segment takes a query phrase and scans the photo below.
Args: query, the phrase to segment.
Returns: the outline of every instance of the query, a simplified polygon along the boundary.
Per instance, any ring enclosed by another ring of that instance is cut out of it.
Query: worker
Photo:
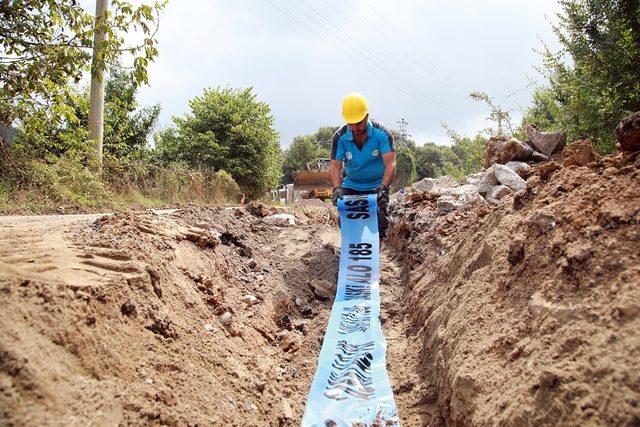
[[[333,188],[332,195],[333,204],[337,205],[337,200],[345,195],[377,194],[379,236],[382,241],[386,235],[386,230],[389,224],[388,217],[389,188],[395,178],[396,160],[393,137],[389,129],[376,121],[369,119],[369,109],[368,102],[363,95],[354,92],[345,96],[342,103],[342,115],[346,124],[338,130],[333,137],[330,166],[329,170]]]

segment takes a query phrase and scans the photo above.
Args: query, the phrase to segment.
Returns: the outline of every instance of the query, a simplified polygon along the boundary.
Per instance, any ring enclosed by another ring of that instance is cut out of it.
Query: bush
[[[5,158],[0,177],[0,181],[3,189],[4,195],[0,203],[0,211],[17,211],[38,212],[55,210],[61,207],[81,208],[86,209],[102,206],[108,197],[108,191],[99,179],[83,165],[84,159],[84,152],[70,151],[59,157],[51,156],[44,160],[33,158],[24,152],[13,151],[10,164]]]
[[[411,185],[415,181],[416,173],[415,159],[409,148],[401,148],[398,152],[396,162],[396,174],[394,182],[390,191],[395,192],[403,188]]]
[[[251,89],[212,88],[204,90],[203,94],[190,101],[191,112],[182,117],[174,118],[175,127],[169,128],[156,134],[156,155],[159,161],[169,164],[178,161],[194,170],[227,171],[242,188],[252,197],[259,197],[278,185],[281,175],[282,154],[278,142],[278,133],[273,127],[274,119],[268,104],[259,101]]]
[[[185,166],[177,163],[161,166],[150,163],[143,159],[120,158],[108,157],[105,163],[105,178],[114,192],[130,199],[139,199],[139,203],[147,199],[147,204],[173,204],[196,203],[202,204],[219,203],[235,203],[239,197],[240,191],[238,185],[228,173],[224,171],[211,172],[204,170],[192,170]]]
[[[224,200],[230,202],[235,202],[240,194],[240,190],[238,184],[233,179],[231,175],[225,171],[221,170],[213,173],[210,179],[209,186],[213,190],[212,194],[212,198],[219,200]]]
[[[28,212],[36,213],[58,211],[94,211],[108,209],[121,209],[133,207],[153,207],[191,203],[204,204],[235,203],[240,193],[239,187],[228,173],[224,171],[212,173],[191,170],[181,165],[158,166],[143,159],[118,159],[112,156],[105,156],[103,175],[100,179],[85,166],[87,154],[82,151],[69,151],[58,157],[49,155],[46,160],[34,158],[22,149],[15,149],[11,151],[11,163],[5,158],[0,161],[0,212]]]

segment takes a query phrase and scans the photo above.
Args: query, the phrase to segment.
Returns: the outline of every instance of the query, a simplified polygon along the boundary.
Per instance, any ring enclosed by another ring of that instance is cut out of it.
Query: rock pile
[[[434,204],[440,213],[446,213],[460,208],[487,204],[496,205],[504,198],[535,186],[538,179],[545,179],[557,169],[563,167],[599,166],[603,161],[589,140],[579,140],[567,146],[565,132],[542,132],[532,125],[526,125],[524,130],[527,138],[526,143],[515,138],[493,137],[486,142],[483,160],[483,171],[469,175],[460,182],[448,175],[438,178],[426,178],[390,196],[391,204],[394,210],[403,205],[430,202]],[[615,131],[619,142],[619,148],[625,158],[637,156],[636,167],[640,167],[640,111],[624,118]]]
[[[534,127],[529,125],[524,129],[529,141],[523,142],[515,138],[492,137],[486,144],[483,161],[484,171],[466,177],[460,185],[451,175],[438,178],[426,178],[391,196],[392,205],[402,202],[414,203],[426,200],[435,201],[439,212],[446,212],[473,205],[498,204],[502,198],[527,188],[527,179],[532,173],[532,164],[547,161],[565,147],[566,135],[562,132],[541,132]],[[585,141],[591,148],[591,153],[583,146],[576,150],[574,164],[588,163],[598,158],[589,141]]]

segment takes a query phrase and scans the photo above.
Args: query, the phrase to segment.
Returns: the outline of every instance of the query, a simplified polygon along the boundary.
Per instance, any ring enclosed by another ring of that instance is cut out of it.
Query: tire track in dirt
[[[0,253],[4,256],[0,269],[0,286],[14,312],[0,323],[0,380],[7,365],[20,367],[7,385],[0,381],[0,387],[23,402],[5,417],[36,425],[48,420],[98,422],[108,417],[130,424],[201,422],[214,422],[232,425],[296,425],[301,419],[335,292],[340,238],[335,224],[327,225],[327,214],[298,214],[300,224],[293,228],[267,226],[242,211],[219,213],[223,218],[211,222],[210,217],[193,211],[183,216],[146,214],[105,217],[99,215],[14,222],[0,221]],[[383,251],[381,263],[381,315],[388,346],[387,364],[403,424],[417,425],[415,382],[416,345],[407,334],[404,307],[407,290],[394,261]],[[179,237],[189,223],[205,227],[204,220],[224,227],[230,241],[212,248],[200,248],[193,242]],[[26,387],[32,387],[42,397],[31,401]],[[226,311],[232,315],[230,326],[219,320]],[[247,294],[258,296],[257,302],[245,303]],[[77,396],[71,405],[66,396]],[[18,254],[10,249],[18,243]],[[41,350],[30,347],[37,342]]]
[[[36,425],[86,423],[240,425],[296,425],[301,418],[332,301],[338,267],[336,230],[330,207],[296,211],[298,225],[294,228],[271,227],[243,209],[188,209],[178,214],[130,213],[102,216],[0,219],[1,253],[5,254],[0,266],[0,310],[8,314],[0,320],[0,402],[3,418],[19,424]],[[12,251],[11,242],[21,249],[19,255]]]

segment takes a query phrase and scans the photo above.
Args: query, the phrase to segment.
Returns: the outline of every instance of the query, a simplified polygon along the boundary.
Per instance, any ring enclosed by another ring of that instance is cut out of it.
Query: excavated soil
[[[586,167],[563,167],[551,162],[537,167],[524,193],[508,197],[496,208],[482,207],[440,215],[432,199],[396,206],[391,235],[402,270],[401,276],[409,289],[396,294],[407,309],[403,329],[405,340],[391,342],[390,357],[397,360],[390,370],[396,381],[394,390],[406,425],[640,425],[640,169],[619,159],[608,158]]]
[[[203,425],[296,425],[301,418],[329,313],[337,275],[339,236],[333,211],[322,205],[297,208],[295,228],[268,225],[246,208],[194,208],[170,212],[123,213],[109,216],[57,217],[40,220],[20,219],[2,222],[0,277],[0,398],[2,425],[107,425],[130,424]]]
[[[257,205],[122,213],[111,215],[0,218],[0,425],[299,425],[333,299],[337,275],[339,236],[334,208],[318,203],[295,207],[296,226],[269,225],[263,218],[275,209]],[[498,207],[468,208],[441,215],[433,198],[394,206],[390,240],[384,244],[381,264],[382,322],[388,345],[387,364],[403,426],[476,425],[640,425],[640,170],[607,159],[589,167],[559,167],[549,163],[536,167],[526,192],[506,197]]]

